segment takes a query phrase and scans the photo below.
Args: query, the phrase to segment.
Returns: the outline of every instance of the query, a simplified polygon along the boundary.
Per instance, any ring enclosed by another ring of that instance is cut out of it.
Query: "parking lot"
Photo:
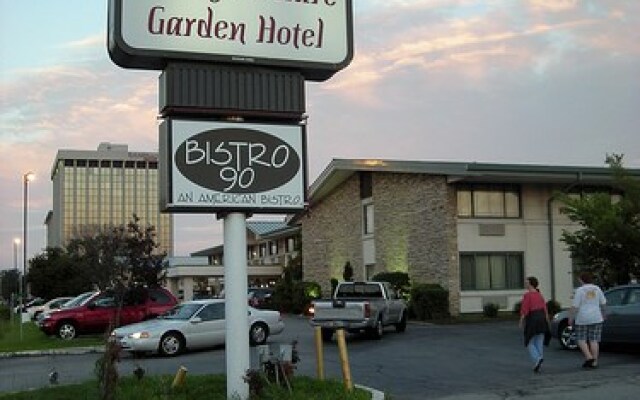
[[[398,334],[391,327],[380,341],[349,335],[346,339],[353,382],[381,390],[392,395],[393,400],[415,400],[452,397],[473,399],[491,395],[487,398],[517,398],[543,395],[547,399],[563,399],[580,388],[587,387],[593,391],[603,384],[613,384],[620,380],[638,380],[640,373],[640,352],[636,349],[605,349],[601,356],[600,369],[585,372],[579,368],[582,361],[579,353],[562,350],[555,341],[546,350],[542,374],[533,374],[516,321],[457,325],[436,325],[421,323],[410,323],[405,333]],[[82,355],[25,357],[0,359],[0,391],[23,390],[27,388],[47,385],[48,374],[54,367],[59,374],[61,384],[92,378],[93,367],[97,354]],[[119,366],[122,375],[129,375],[139,365],[154,374],[174,374],[179,366],[186,366],[190,374],[225,373],[225,349],[217,348],[211,350],[188,353],[175,358],[153,357],[135,359],[128,355],[123,356]],[[296,374],[315,376],[316,370],[313,330],[304,317],[290,316],[285,319],[287,327],[282,335],[271,337],[270,343],[288,343],[296,339],[301,360],[298,364]],[[327,377],[341,379],[341,371],[336,341],[324,345],[325,373]],[[608,387],[607,400],[628,398],[623,393],[617,394]],[[252,351],[252,366],[257,367],[256,354]]]

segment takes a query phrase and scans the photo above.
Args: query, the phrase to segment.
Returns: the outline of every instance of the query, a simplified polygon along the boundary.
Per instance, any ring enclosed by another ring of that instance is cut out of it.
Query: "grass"
[[[225,375],[199,376],[187,376],[185,386],[175,389],[171,388],[173,376],[149,376],[139,380],[133,377],[125,377],[119,380],[115,400],[155,400],[188,400],[201,398],[226,400],[226,379]],[[293,377],[291,394],[286,387],[270,384],[265,384],[260,396],[252,396],[251,400],[333,400],[337,399],[348,400],[369,400],[372,396],[366,391],[357,388],[352,392],[346,392],[342,383],[334,380],[321,381],[308,377]],[[99,345],[103,344],[102,336],[86,336],[67,341],[45,335],[34,323],[23,324],[22,340],[20,340],[20,330],[17,321],[12,324],[8,321],[0,321],[0,352],[11,352],[27,350],[36,350]],[[80,384],[55,386],[22,392],[0,394],[0,400],[96,400],[101,398],[97,381],[93,380]]]
[[[226,400],[226,379],[224,375],[204,376],[194,376],[187,376],[184,386],[174,389],[170,388],[174,377],[168,376],[159,376],[145,377],[139,381],[133,377],[121,378],[116,391],[115,399],[120,400],[189,400],[193,399]],[[286,387],[273,384],[266,384],[259,396],[252,396],[251,399],[270,400],[368,400],[372,397],[369,392],[359,389],[355,389],[351,392],[346,392],[342,383],[334,380],[320,381],[307,377],[294,377],[292,381],[292,389],[291,394]],[[9,394],[0,394],[0,400],[92,400],[100,398],[97,381],[89,381],[81,384],[60,386]]]
[[[20,337],[20,326],[16,318],[13,322],[0,320],[0,352],[10,352],[34,350],[39,350],[56,349],[74,347],[95,346],[102,345],[104,342],[102,335],[86,336],[81,336],[70,341],[66,341],[54,336],[47,336],[40,330],[35,323],[31,322],[23,324],[22,331],[22,340]]]

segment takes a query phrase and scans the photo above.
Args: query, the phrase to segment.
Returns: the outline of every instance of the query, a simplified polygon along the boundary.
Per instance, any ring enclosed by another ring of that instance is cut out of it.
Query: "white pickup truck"
[[[365,331],[373,338],[380,339],[383,335],[384,327],[394,325],[397,332],[405,332],[407,322],[407,306],[404,300],[394,291],[389,283],[368,281],[369,282],[342,282],[337,285],[332,299],[313,301],[314,314],[310,321],[312,325],[321,327],[322,337],[325,341],[331,340],[333,334],[336,329],[344,329],[349,332],[356,332]]]

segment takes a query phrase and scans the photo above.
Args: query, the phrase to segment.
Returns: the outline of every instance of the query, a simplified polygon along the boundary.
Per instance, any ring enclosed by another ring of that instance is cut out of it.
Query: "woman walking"
[[[569,324],[574,326],[577,343],[585,358],[582,368],[596,368],[598,364],[599,348],[599,343],[601,339],[602,327],[604,320],[604,308],[606,304],[606,299],[601,289],[592,283],[593,279],[592,274],[588,272],[582,272],[579,278],[581,285],[575,292],[572,306],[570,311]]]
[[[549,342],[545,340],[545,336],[549,337],[549,318],[545,300],[538,288],[539,283],[537,278],[531,276],[526,279],[525,283],[526,289],[521,302],[519,327],[524,330],[524,344],[527,348],[533,364],[533,372],[539,373],[543,361],[543,346]]]

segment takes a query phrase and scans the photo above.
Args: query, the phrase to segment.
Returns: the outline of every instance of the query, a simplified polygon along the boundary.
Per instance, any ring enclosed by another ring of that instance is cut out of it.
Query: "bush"
[[[320,285],[316,282],[289,282],[282,280],[275,286],[271,301],[271,305],[276,309],[283,312],[298,314],[305,312],[312,300],[320,298],[322,294]]]
[[[330,282],[331,286],[331,290],[330,297],[333,297],[334,292],[335,294],[336,286],[337,288],[339,282],[338,279],[334,278],[331,278]]]
[[[418,319],[422,320],[437,319],[449,317],[449,292],[441,286],[437,284],[417,284],[411,288],[410,295],[410,307],[412,312]]]
[[[520,313],[521,308],[522,304],[522,301],[517,301],[519,302],[515,303],[512,310],[513,314],[519,315]]]
[[[392,287],[396,292],[406,298],[410,290],[410,280],[409,275],[405,272],[395,271],[393,272],[382,272],[375,274],[372,278],[373,281],[389,282]]]
[[[498,316],[498,312],[500,308],[499,304],[493,303],[486,303],[483,307],[483,314],[487,317],[491,318],[495,318]]]

